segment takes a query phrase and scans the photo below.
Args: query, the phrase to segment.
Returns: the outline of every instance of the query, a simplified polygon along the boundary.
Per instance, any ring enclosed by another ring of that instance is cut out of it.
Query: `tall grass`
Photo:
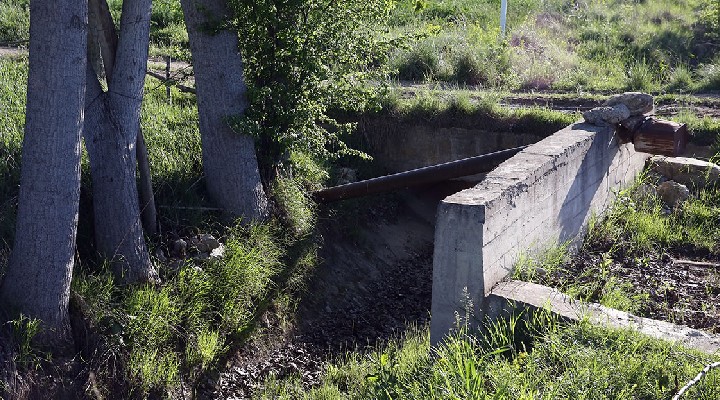
[[[669,398],[707,363],[717,358],[699,354],[669,343],[647,337],[631,331],[599,328],[584,322],[566,325],[559,324],[544,313],[532,316],[516,316],[489,326],[481,336],[463,331],[450,337],[438,348],[430,348],[428,329],[418,329],[365,355],[358,352],[349,353],[343,361],[333,363],[325,369],[320,386],[306,391],[296,378],[268,379],[263,390],[255,395],[256,399],[512,399],[570,399]],[[713,398],[720,395],[720,376],[715,372],[693,388],[688,398]]]
[[[21,146],[25,121],[25,105],[27,73],[27,67],[26,60],[0,58],[0,117],[0,267],[4,268],[10,246],[14,235],[15,215],[20,175]]]
[[[510,2],[508,32],[503,39],[498,30],[499,8],[497,2],[457,0],[436,2],[416,1],[400,1],[390,24],[396,32],[427,32],[406,49],[396,53],[393,61],[400,79],[446,81],[512,88],[615,91],[627,89],[653,91],[662,89],[681,90],[709,89],[716,86],[712,51],[707,50],[717,46],[719,38],[716,33],[715,6],[695,0],[641,2],[622,0],[595,2],[585,1],[572,3],[556,0],[537,2]],[[692,73],[684,73],[683,67]]]
[[[0,3],[0,44],[7,45],[22,45],[29,40],[29,27],[30,23],[29,14],[29,0],[6,0]]]

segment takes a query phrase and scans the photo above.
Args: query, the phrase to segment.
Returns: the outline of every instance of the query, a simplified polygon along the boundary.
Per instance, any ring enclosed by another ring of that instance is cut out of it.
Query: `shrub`
[[[402,80],[417,81],[422,81],[431,80],[440,75],[440,56],[436,50],[427,42],[423,42],[402,53],[395,61],[394,68],[397,70],[398,78]]]
[[[644,61],[635,62],[630,65],[627,72],[626,89],[630,90],[651,91],[656,87],[655,78],[652,71],[647,63]]]
[[[29,14],[29,0],[5,0],[0,3],[0,43],[5,44],[21,44],[17,42],[26,42],[29,38],[29,27],[30,23]]]
[[[693,73],[687,66],[683,65],[677,65],[672,71],[669,77],[667,85],[667,89],[671,91],[679,91],[677,92],[689,91],[693,89],[694,85]]]

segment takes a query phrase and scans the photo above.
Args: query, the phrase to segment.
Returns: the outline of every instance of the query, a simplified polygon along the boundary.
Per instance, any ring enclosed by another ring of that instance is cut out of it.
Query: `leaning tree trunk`
[[[244,217],[247,222],[267,217],[267,199],[262,187],[253,139],[249,136],[236,133],[227,123],[227,118],[241,116],[247,107],[246,88],[243,76],[243,63],[239,53],[237,33],[224,29],[210,33],[210,28],[220,28],[223,21],[229,16],[226,0],[181,0],[190,42],[197,95],[202,145],[203,166],[207,189],[214,202],[233,216]]]
[[[73,265],[78,214],[80,179],[80,137],[83,124],[83,110],[85,91],[87,2],[75,0],[31,0],[30,53],[25,134],[23,144],[21,181],[14,246],[10,262],[0,289],[0,297],[6,308],[40,319],[49,330],[45,330],[40,339],[53,344],[69,339],[68,301]]]
[[[95,72],[88,68],[88,101],[86,105],[86,121],[84,135],[90,161],[93,186],[93,200],[95,219],[95,240],[98,251],[111,261],[115,272],[124,283],[155,281],[158,275],[150,262],[141,224],[136,177],[136,147],[140,126],[139,122],[148,51],[150,18],[150,0],[124,0],[120,24],[122,31],[113,56],[103,60],[107,69],[108,91],[103,93]]]

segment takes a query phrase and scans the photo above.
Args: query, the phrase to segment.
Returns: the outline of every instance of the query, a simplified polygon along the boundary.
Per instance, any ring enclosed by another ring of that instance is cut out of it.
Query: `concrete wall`
[[[465,315],[467,304],[472,304],[475,323],[481,316],[484,299],[494,285],[509,275],[520,255],[578,238],[593,213],[598,214],[605,210],[618,190],[632,181],[643,168],[647,155],[634,152],[632,145],[621,145],[615,140],[614,129],[576,123],[536,143],[502,164],[474,187],[448,197],[438,206],[434,250],[431,340],[435,344],[456,325],[457,316]]]
[[[396,123],[378,124],[365,128],[364,136],[368,146],[368,151],[377,164],[381,165],[390,172],[394,173],[480,155],[515,147],[534,143],[542,138],[541,134],[496,132],[480,129],[470,129],[459,127],[441,127]]]

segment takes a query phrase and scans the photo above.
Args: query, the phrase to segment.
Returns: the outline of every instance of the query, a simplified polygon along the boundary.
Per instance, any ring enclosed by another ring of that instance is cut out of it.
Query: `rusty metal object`
[[[514,148],[446,163],[416,169],[399,173],[375,178],[320,190],[313,193],[314,199],[319,202],[330,202],[390,191],[467,176],[490,171],[503,162],[528,146],[522,146]]]
[[[681,124],[671,121],[645,116],[639,116],[626,119],[619,124],[617,130],[617,134],[620,142],[624,143],[633,142],[636,151],[657,155],[662,155],[674,157],[682,155],[689,141],[690,136],[685,124]]]

